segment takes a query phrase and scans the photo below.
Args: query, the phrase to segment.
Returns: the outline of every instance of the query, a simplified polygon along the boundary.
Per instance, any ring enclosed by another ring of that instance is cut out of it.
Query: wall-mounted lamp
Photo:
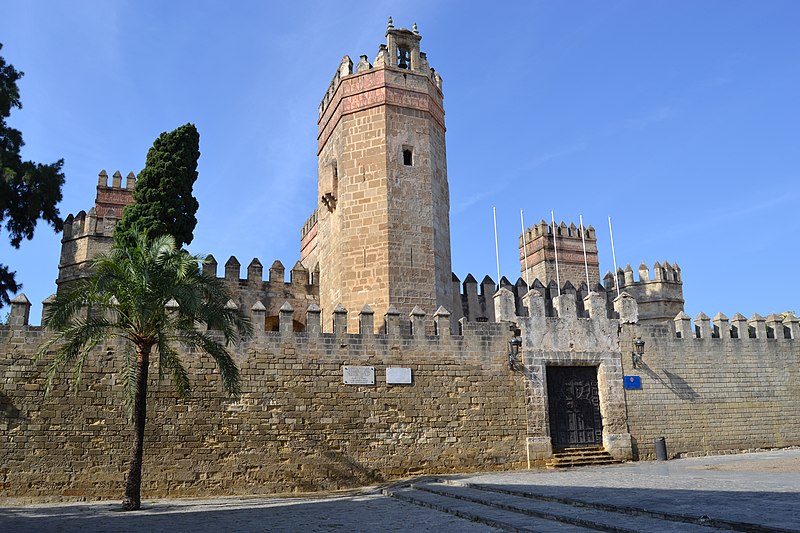
[[[521,337],[515,335],[509,342],[508,364],[510,370],[514,370],[516,363],[518,354],[522,344],[522,340]]]
[[[633,368],[638,368],[643,365],[643,360],[645,341],[640,338],[642,337],[638,337],[633,340],[633,346],[634,350],[631,355],[632,355],[632,364]]]

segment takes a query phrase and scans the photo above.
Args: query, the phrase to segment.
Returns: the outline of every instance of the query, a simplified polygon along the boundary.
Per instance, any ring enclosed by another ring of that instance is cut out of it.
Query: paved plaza
[[[233,497],[198,499],[144,500],[142,512],[130,513],[119,512],[119,502],[102,502],[17,505],[3,503],[0,509],[0,532],[103,532],[191,531],[196,533],[230,531],[342,532],[357,531],[554,531],[709,531],[800,531],[800,448],[755,453],[581,468],[555,471],[531,470],[421,478],[385,487],[370,487],[344,495],[312,498]]]

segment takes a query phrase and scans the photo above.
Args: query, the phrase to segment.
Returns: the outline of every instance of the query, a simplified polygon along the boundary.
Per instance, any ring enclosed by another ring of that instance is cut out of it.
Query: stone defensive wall
[[[655,437],[665,437],[669,454],[693,455],[800,445],[800,327],[794,314],[762,316],[755,314],[749,320],[737,313],[731,320],[719,313],[713,320],[701,312],[693,321],[683,312],[670,325],[625,325],[621,335],[622,361],[625,374],[641,375],[641,390],[625,390],[629,428],[635,439],[639,458],[653,458]],[[633,369],[630,353],[635,336],[646,341],[642,368]]]
[[[346,311],[337,308],[333,332],[320,332],[320,310],[314,304],[307,312],[308,328],[302,334],[293,332],[291,306],[282,306],[279,332],[258,331],[233,352],[242,374],[242,400],[228,402],[223,395],[219,376],[211,359],[195,353],[182,354],[192,379],[193,397],[186,401],[176,399],[169,379],[159,380],[156,360],[151,374],[142,491],[148,497],[312,491],[357,486],[422,473],[509,469],[525,466],[524,384],[518,375],[507,371],[508,325],[495,323],[462,323],[462,335],[451,336],[448,315],[443,309],[433,319],[440,334],[425,336],[426,316],[386,314],[387,334],[372,334],[374,317],[368,308],[359,315],[364,335],[345,332]],[[76,395],[72,395],[62,375],[51,397],[43,398],[42,391],[46,363],[33,363],[36,346],[48,336],[41,327],[25,325],[29,304],[19,299],[14,306],[10,326],[0,326],[0,497],[119,497],[129,457],[132,426],[126,421],[122,387],[115,373],[123,346],[113,343],[98,347],[84,368],[84,377]],[[374,384],[344,384],[348,368],[362,381],[374,379]],[[413,334],[401,335],[401,322],[411,321]],[[263,323],[263,310],[253,309],[254,324]],[[410,384],[401,382],[410,370]],[[402,378],[390,379],[394,371]]]
[[[232,351],[243,376],[243,398],[234,402],[225,399],[213,361],[196,353],[183,353],[192,381],[192,398],[176,400],[170,381],[151,371],[143,489],[148,497],[287,492],[344,488],[410,475],[513,468],[542,464],[552,453],[547,396],[549,366],[587,366],[597,368],[604,448],[619,459],[653,458],[653,438],[665,436],[670,456],[800,445],[800,326],[795,316],[709,318],[701,314],[693,322],[682,313],[673,322],[657,325],[639,324],[635,299],[624,293],[614,301],[615,317],[609,316],[604,295],[592,292],[582,302],[589,319],[579,314],[576,297],[569,292],[552,298],[553,316],[548,316],[544,295],[533,289],[522,298],[526,316],[517,315],[514,293],[503,286],[493,297],[495,322],[457,321],[442,307],[431,317],[416,309],[406,318],[392,309],[382,318],[383,328],[367,306],[358,315],[360,334],[346,331],[348,311],[340,306],[333,311],[332,332],[322,332],[320,310],[315,303],[304,310],[306,330],[295,332],[295,310],[287,301],[280,307],[278,332],[264,331],[267,309],[257,301],[249,311],[258,331]],[[76,394],[70,393],[71,372],[60,376],[51,398],[42,397],[46,362],[33,363],[33,354],[49,333],[28,323],[30,304],[22,294],[14,299],[9,325],[0,326],[0,498],[118,498],[128,461],[131,427],[126,418],[121,384],[115,373],[123,346],[113,342],[98,347],[89,359]],[[646,343],[641,365],[632,368],[633,340],[640,337]],[[518,335],[523,343],[517,358],[511,359],[509,340]],[[631,376],[640,376],[641,389],[626,389],[622,383]]]

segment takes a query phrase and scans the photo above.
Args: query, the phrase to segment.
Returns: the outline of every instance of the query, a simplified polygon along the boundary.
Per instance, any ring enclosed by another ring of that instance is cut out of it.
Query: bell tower
[[[452,285],[449,220],[449,192],[447,176],[442,79],[429,65],[425,53],[420,51],[421,38],[415,23],[412,29],[395,28],[390,17],[385,44],[381,44],[373,64],[363,54],[355,67],[348,55],[343,58],[320,105],[318,125],[318,200],[315,229],[303,232],[303,263],[312,270],[319,265],[320,305],[326,326],[330,323],[333,309],[340,303],[349,311],[349,331],[357,332],[358,314],[366,303],[373,309],[378,325],[390,305],[406,317],[417,305],[431,317],[440,304],[449,307],[452,301]]]

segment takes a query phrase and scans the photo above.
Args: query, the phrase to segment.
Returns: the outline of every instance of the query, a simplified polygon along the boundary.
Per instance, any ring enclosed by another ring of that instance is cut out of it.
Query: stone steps
[[[676,532],[691,531],[699,533],[711,533],[732,529],[726,526],[721,529],[704,525],[701,520],[678,516],[655,516],[644,511],[638,512],[629,508],[616,509],[611,506],[599,506],[577,501],[560,501],[554,498],[542,497],[524,491],[494,490],[489,486],[485,486],[438,480],[427,480],[420,482],[384,490],[384,494],[406,502],[430,508],[504,531],[558,533],[563,532],[604,531],[619,533],[658,532]]]
[[[614,458],[607,452],[603,449],[598,447],[588,447],[586,448],[575,448],[562,450],[554,452],[552,458],[546,461],[546,467],[550,469],[575,467],[580,466],[591,466],[615,464],[622,462]]]

